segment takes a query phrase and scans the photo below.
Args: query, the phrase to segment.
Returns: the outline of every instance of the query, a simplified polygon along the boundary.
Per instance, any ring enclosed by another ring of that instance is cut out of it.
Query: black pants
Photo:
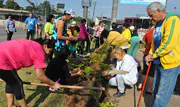
[[[0,78],[2,78],[6,83],[6,87],[5,89],[6,93],[13,94],[14,94],[17,100],[21,100],[21,99],[25,98],[25,96],[23,88],[23,83],[22,81],[18,75],[16,70],[0,70]]]
[[[31,40],[33,40],[35,35],[35,30],[27,30],[27,34],[26,39],[30,40],[29,39],[30,35],[31,36]]]
[[[66,78],[70,76],[69,70],[68,69],[68,65],[66,61],[67,57],[69,56],[70,52],[68,48],[68,47],[61,49],[61,51],[59,52],[55,52],[55,58],[53,59],[52,60],[48,65],[45,72],[45,75],[49,78],[55,82],[60,79],[59,83],[62,84],[68,84]]]
[[[95,37],[95,42],[96,40],[95,44],[95,48],[99,48],[100,44],[99,43],[99,37]]]
[[[7,33],[7,40],[11,40],[13,33],[14,32],[9,31],[9,33]]]
[[[87,36],[85,40],[83,40],[79,39],[79,41],[81,45],[81,52],[79,53],[84,54],[85,41],[86,42],[87,42],[86,48],[85,52],[89,53],[90,51],[90,41],[88,37]]]

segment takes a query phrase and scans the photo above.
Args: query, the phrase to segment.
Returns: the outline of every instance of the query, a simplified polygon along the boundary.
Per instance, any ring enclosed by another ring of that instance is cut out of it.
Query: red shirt
[[[33,65],[35,69],[40,68],[46,68],[46,64],[44,63],[45,59],[45,54],[43,49],[41,45],[38,43],[34,41],[24,39],[20,39],[18,40],[14,40],[3,42],[0,43],[0,69],[5,70],[13,70],[13,69],[17,70],[24,67],[29,67]]]
[[[153,34],[154,28],[152,28],[148,30],[144,36],[142,40],[146,43],[146,48],[144,54],[144,55],[148,55],[151,48],[151,44],[153,39]]]

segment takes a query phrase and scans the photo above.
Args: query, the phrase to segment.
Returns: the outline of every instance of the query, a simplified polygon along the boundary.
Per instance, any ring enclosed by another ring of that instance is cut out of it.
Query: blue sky
[[[147,5],[130,5],[120,4],[120,0],[119,1],[118,8],[117,19],[123,19],[125,17],[133,17],[137,15],[137,14],[142,15],[147,15],[146,10]],[[95,12],[95,17],[99,16],[98,17],[102,16],[109,17],[110,19],[112,10],[112,4],[113,0],[92,0],[92,2],[96,1],[97,2]],[[50,2],[56,6],[57,3],[64,3],[65,5],[65,9],[67,9],[71,8],[75,11],[78,16],[83,16],[83,10],[81,4],[81,0],[49,0]],[[168,0],[167,11],[170,12],[175,12],[180,14],[180,0]],[[14,0],[21,6],[25,6],[29,5],[27,1],[25,0]],[[92,18],[93,10],[93,4],[91,8],[90,6],[88,10],[89,12],[88,18]],[[40,4],[38,3],[45,1],[43,0],[30,0],[32,1],[36,4]],[[6,3],[7,0],[5,0]],[[63,8],[62,11],[64,11]]]

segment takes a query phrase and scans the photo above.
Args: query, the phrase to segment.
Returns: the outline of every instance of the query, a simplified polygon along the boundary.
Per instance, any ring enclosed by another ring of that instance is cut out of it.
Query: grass
[[[63,107],[64,100],[62,99],[64,99],[64,95],[63,93],[61,94],[57,94],[51,93],[48,91],[48,87],[34,86],[28,85],[24,85],[24,90],[26,98],[26,102],[29,104],[30,104],[34,107]],[[18,71],[18,73],[20,77],[23,81],[34,82],[39,82],[37,83],[41,82],[36,78],[35,71],[33,67],[29,67],[31,68],[24,68]],[[1,82],[0,83],[0,96],[1,94],[0,101],[0,107],[7,107],[7,101],[5,95],[5,83]],[[26,72],[30,72],[32,73],[28,75]],[[17,102],[15,99],[15,103],[17,104]]]

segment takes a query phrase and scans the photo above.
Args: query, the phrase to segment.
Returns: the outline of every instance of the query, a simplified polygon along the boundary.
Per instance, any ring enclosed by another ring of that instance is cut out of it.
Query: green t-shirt
[[[53,32],[53,24],[49,22],[48,21],[45,25],[44,29],[45,33],[47,33],[51,35]]]

